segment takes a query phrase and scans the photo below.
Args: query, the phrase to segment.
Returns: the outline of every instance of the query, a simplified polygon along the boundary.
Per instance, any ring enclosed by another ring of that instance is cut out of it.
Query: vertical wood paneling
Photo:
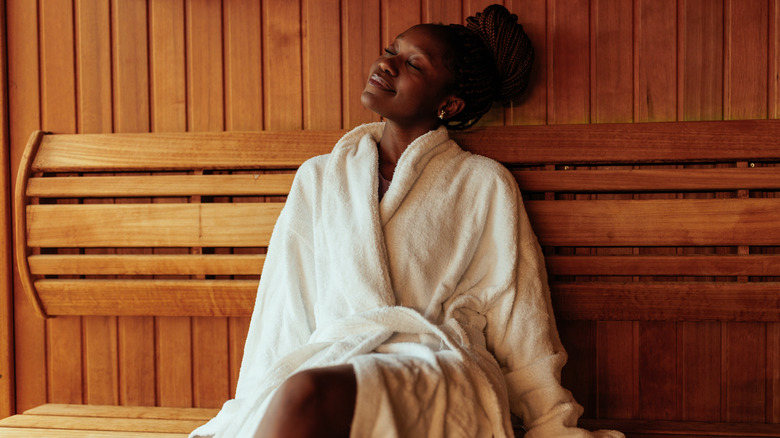
[[[589,2],[585,0],[548,0],[548,33],[547,42],[551,45],[548,50],[548,112],[548,124],[576,123],[587,123],[590,119],[589,109],[590,103],[590,61]]]
[[[723,7],[722,0],[678,0],[680,18],[680,55],[683,59],[680,66],[680,73],[683,78],[680,85],[681,96],[678,103],[682,106],[682,120],[717,120],[722,118],[723,88]]]
[[[724,119],[750,119],[767,117],[768,73],[768,0],[725,0],[726,35],[724,75]]]
[[[767,348],[768,352],[767,357],[767,391],[768,395],[767,400],[766,421],[772,423],[780,423],[780,323],[769,323],[767,330]]]
[[[640,322],[639,327],[639,357],[638,370],[639,386],[638,390],[639,404],[639,417],[654,420],[673,420],[679,418],[678,394],[677,387],[678,383],[677,368],[677,327],[676,323],[660,322]]]
[[[725,402],[721,407],[723,420],[729,422],[765,422],[766,385],[765,381],[766,371],[766,339],[765,324],[757,323],[730,323],[724,326],[724,343],[726,350],[724,354],[724,380]]]
[[[635,47],[634,96],[635,102],[634,117],[636,122],[655,121],[672,121],[676,119],[677,77],[677,0],[636,0],[635,9]]]
[[[636,0],[634,4],[634,57],[633,87],[634,91],[634,121],[675,121],[677,108],[676,102],[677,58],[676,53],[677,9],[675,0]],[[638,376],[639,418],[678,420],[681,412],[681,378],[678,368],[681,353],[678,347],[681,343],[678,324],[670,322],[640,322],[638,345]],[[643,195],[641,199],[674,196],[675,194]]]
[[[300,3],[287,0],[263,0],[263,35],[263,61],[265,100],[265,130],[286,130],[302,128],[302,107],[303,103],[301,70],[301,12]]]
[[[149,132],[149,93],[148,74],[147,9],[146,2],[114,0],[111,5],[112,16],[113,70],[114,128],[116,132]]]
[[[547,100],[548,59],[546,23],[547,19],[547,0],[513,0],[507,2],[506,6],[512,12],[518,16],[518,22],[522,24],[524,30],[529,37],[534,51],[534,62],[529,81],[529,87],[523,96],[513,102],[507,118],[507,124],[518,125],[532,125],[545,124],[547,120]]]
[[[11,163],[0,170],[0,175],[13,175],[29,133],[41,127],[58,132],[121,132],[347,128],[379,118],[359,103],[369,66],[398,33],[419,22],[461,22],[495,0],[299,0],[146,0],[99,2],[80,0],[5,0],[7,19],[9,129],[6,143]],[[527,124],[759,118],[779,116],[780,0],[503,0],[519,18],[534,43],[536,60],[530,92],[507,109],[493,108],[481,124]],[[571,357],[562,377],[589,416],[712,421],[780,421],[780,323],[766,324],[583,321],[560,323],[561,338]],[[249,318],[58,318],[45,323],[36,317],[15,282],[14,323],[17,410],[49,401],[217,407],[235,391]],[[7,415],[3,397],[0,393],[0,415]],[[0,367],[0,392],[6,374]]]
[[[136,1],[132,2],[116,0],[111,3],[111,24],[112,32],[114,128],[115,132],[150,132],[150,108],[147,6],[145,2]],[[154,337],[154,317],[118,317],[118,331],[119,393],[121,405],[151,405],[156,403]]]
[[[591,60],[591,81],[592,85],[591,108],[591,122],[596,123],[606,123],[629,122],[633,120],[633,38],[633,6],[631,2],[616,0],[593,0],[591,4],[592,27]]]
[[[28,137],[33,130],[40,129],[40,111],[39,60],[37,56],[27,56],[31,53],[38,53],[38,10],[37,3],[23,0],[8,0],[6,3],[8,38],[9,107],[14,109],[9,114],[12,175],[16,174],[21,155]],[[46,402],[47,374],[46,370],[45,333],[44,323],[36,314],[24,293],[18,278],[18,274],[14,273],[14,327],[16,410],[18,412]]]
[[[421,14],[422,9],[421,0],[401,0],[392,2],[381,2],[381,12],[382,34],[381,41],[382,47],[387,47],[400,34],[414,25],[421,23],[422,19]]]
[[[380,120],[377,115],[363,107],[360,98],[367,81],[367,74],[369,67],[380,54],[382,48],[380,40],[381,28],[379,5],[379,0],[342,0],[342,63],[343,95],[342,100],[344,113],[343,118],[344,127],[352,127],[363,123]]]
[[[224,127],[223,77],[222,24],[222,3],[210,0],[186,0],[186,40],[188,116],[189,131],[221,131]],[[192,379],[193,405],[197,407],[219,407],[230,395],[228,343],[228,318],[206,318],[198,317],[192,319]]]
[[[338,129],[342,127],[342,83],[341,76],[342,54],[339,0],[302,0],[302,34],[303,56],[302,63],[304,112],[303,129]]]
[[[41,91],[41,117],[43,129],[63,133],[72,133],[76,131],[75,67],[74,59],[73,8],[70,0],[55,0],[40,3],[39,16],[40,26]],[[83,399],[82,360],[81,354],[72,354],[82,350],[82,330],[80,317],[64,317],[47,321],[48,361],[47,371],[49,375],[48,394],[51,401],[59,403],[81,403]]]
[[[605,123],[628,122],[633,120],[633,6],[631,2],[611,0],[593,0],[590,5],[590,87],[590,119],[592,123]],[[627,321],[597,322],[598,380],[597,391],[599,395],[598,411],[599,417],[618,418],[632,418],[638,410],[637,363],[635,356],[641,342],[636,337],[638,332],[638,323]],[[598,199],[632,198],[630,194],[616,195],[596,195]],[[595,249],[600,254],[630,251],[629,249]]]
[[[259,61],[261,57],[261,41],[260,2],[255,0],[224,1],[225,89],[225,114],[226,118],[225,129],[230,130],[257,130],[262,129],[263,114],[262,67]]]
[[[209,0],[186,0],[186,29],[187,93],[186,91],[188,131],[220,131],[224,129],[224,111],[223,46],[222,39],[223,31],[222,2]]]
[[[184,11],[184,0],[154,0],[149,3],[151,102],[151,131],[165,132],[186,131],[186,95]],[[157,403],[163,406],[192,407],[192,372],[191,317],[158,317],[155,324],[157,381]],[[187,251],[172,249],[164,253],[179,253]],[[164,201],[186,202],[187,198]]]
[[[112,108],[110,12],[109,4],[78,0],[74,3],[75,21],[75,34],[77,97],[78,133],[99,133],[112,131]],[[84,355],[84,398],[86,403],[115,405],[119,403],[117,324],[116,317],[83,317]],[[107,252],[108,250],[94,249],[89,252]]]
[[[768,26],[768,2],[764,0],[739,1],[725,0],[724,15],[725,28],[724,63],[724,117],[728,119],[767,118],[767,110]],[[763,422],[766,418],[767,388],[765,380],[767,374],[766,341],[766,323],[744,324],[729,323],[724,325],[724,341],[726,352],[724,359],[725,391],[725,404],[721,410],[726,421],[750,421]],[[749,253],[749,248],[742,248],[744,253]]]
[[[444,0],[422,0],[422,21],[426,23],[436,23],[449,24],[454,23],[463,24],[462,21],[463,12],[461,3],[459,2]]]
[[[722,354],[720,328],[720,323],[690,323],[680,323],[681,349],[680,371],[682,375],[682,408],[681,419],[697,421],[716,421],[720,419],[720,410],[721,390],[720,385],[721,377],[720,359]]]
[[[10,147],[8,127],[8,89],[4,85],[0,89],[0,149],[0,206],[2,212],[0,216],[0,393],[0,419],[15,413],[14,400],[14,388],[13,317],[13,272],[11,201],[12,197],[9,155]],[[0,84],[7,84],[6,31],[5,3],[2,1],[0,13]]]

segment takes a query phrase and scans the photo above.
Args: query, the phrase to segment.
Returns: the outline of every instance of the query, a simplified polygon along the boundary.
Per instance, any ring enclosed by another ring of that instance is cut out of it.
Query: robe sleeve
[[[236,394],[236,398],[250,397],[257,386],[257,382],[265,376],[275,362],[306,342],[315,328],[313,310],[315,293],[313,221],[312,215],[317,173],[310,162],[306,162],[298,170],[286,202],[273,230],[258,289],[256,301],[245,346]]]
[[[560,341],[554,319],[543,256],[525,211],[520,193],[514,180],[507,172],[501,179],[484,237],[493,241],[487,244],[499,259],[513,262],[515,267],[507,266],[502,270],[507,274],[506,289],[499,291],[485,311],[486,325],[485,330],[487,346],[494,355],[502,369],[508,392],[511,412],[520,417],[527,432],[526,438],[555,437],[622,437],[622,433],[611,431],[590,432],[576,427],[577,421],[583,410],[568,391],[561,386],[561,370],[568,358]],[[505,283],[502,278],[493,284]],[[501,263],[496,263],[497,268],[501,270]],[[508,239],[510,233],[514,238]]]

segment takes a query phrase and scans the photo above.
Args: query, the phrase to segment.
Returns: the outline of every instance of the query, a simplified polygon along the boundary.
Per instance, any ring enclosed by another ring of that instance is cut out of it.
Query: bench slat
[[[175,203],[171,204],[84,204],[28,205],[28,217],[35,218],[28,221],[28,245],[32,247],[235,247],[257,247],[267,246],[274,225],[284,203],[191,204]]]
[[[780,254],[777,255],[712,255],[690,256],[680,255],[658,256],[618,256],[614,255],[604,256],[593,255],[573,256],[546,256],[546,267],[550,275],[586,276],[780,276]]]
[[[24,414],[9,417],[0,421],[2,427],[18,427],[23,428],[81,430],[108,431],[182,433],[189,433],[206,422],[202,420],[196,420],[125,418],[113,418],[109,419],[85,416],[69,416]],[[0,427],[0,435],[3,431]]]
[[[738,189],[761,190],[773,190],[780,189],[780,169],[773,167],[759,167],[761,168],[665,169],[601,170],[512,171],[523,191],[554,192],[628,192],[645,191],[654,192],[677,191],[733,191]]]
[[[741,245],[763,246],[780,245],[780,230],[775,219],[780,217],[780,199],[687,199],[683,200],[654,200],[530,201],[526,204],[542,246],[718,246]],[[248,203],[244,204],[88,204],[28,205],[28,215],[34,218],[28,226],[28,245],[34,247],[242,247],[266,246],[283,203]]]
[[[147,197],[200,195],[205,196],[274,196],[287,195],[295,174],[233,174],[231,175],[157,175],[153,177],[145,176],[95,176],[73,177],[39,177],[30,179],[26,194],[31,197],[55,198],[124,197]]]
[[[529,201],[526,205],[540,243],[544,246],[728,246],[732,245],[759,246],[780,244],[780,228],[777,224],[777,219],[780,215],[780,199],[686,199],[682,200],[615,200]]]
[[[579,284],[565,283],[552,283],[553,302],[559,319],[570,320],[653,320],[780,321],[780,298],[777,294],[779,283],[696,282],[592,282]],[[256,294],[257,280],[96,280],[58,279],[54,280],[39,280],[36,284],[48,315],[127,315],[154,314],[169,316],[250,316]]]
[[[126,316],[141,315],[176,316],[249,316],[254,306],[258,280],[167,280],[157,279],[141,280],[109,279],[105,280],[87,279],[47,279],[35,281],[35,285],[42,300],[47,315],[122,315]]]
[[[780,437],[780,424],[751,423],[739,422],[729,423],[717,422],[678,421],[662,420],[610,419],[584,419],[579,420],[579,425],[592,430],[608,428],[618,430],[630,436],[640,436],[644,437],[651,434],[656,434],[660,436],[668,436],[672,435],[690,437],[700,436],[745,437],[749,438],[758,437]]]
[[[699,162],[770,160],[775,162],[778,156],[777,142],[780,137],[780,124],[761,120],[740,120],[735,121],[660,122],[652,123],[594,124],[518,126],[479,128],[456,134],[455,138],[465,149],[487,156],[505,164],[539,164],[620,163]]]
[[[265,254],[184,254],[178,255],[156,254],[119,255],[115,254],[46,254],[29,256],[31,272],[35,275],[167,275],[260,275],[265,259]],[[576,256],[546,256],[547,267],[549,275],[594,276],[780,276],[780,255],[668,255],[664,256],[634,255],[580,255]]]
[[[675,191],[728,191],[740,189],[759,190],[769,190],[780,189],[780,172],[776,167],[757,168],[675,169],[600,170],[513,171],[523,191],[576,192]],[[29,179],[27,195],[31,197],[56,198],[189,196],[193,195],[214,196],[287,196],[295,174],[234,174],[229,175],[178,175],[126,176],[38,177]]]
[[[774,322],[780,321],[780,283],[694,282],[638,282],[626,283],[592,282],[588,283],[551,284],[553,305],[556,310],[556,317],[565,320],[640,320],[685,321],[741,321]]]
[[[33,275],[260,275],[265,259],[265,254],[184,254],[180,255],[152,254],[124,255],[110,254],[86,254],[82,255],[59,254],[55,255],[35,255],[28,258]]]
[[[145,406],[87,405],[64,404],[48,403],[26,410],[23,414],[44,415],[51,415],[81,417],[130,418],[192,420],[208,421],[218,413],[220,409],[208,408],[192,408]]]
[[[285,132],[263,131],[255,132],[167,133],[109,134],[68,134],[44,136],[38,153],[32,165],[33,172],[81,172],[98,171],[103,172],[214,169],[244,169],[261,167],[267,169],[295,169],[310,157],[330,152],[338,139],[343,135],[343,131],[303,131]]]
[[[0,427],[0,435],[4,438],[184,438],[188,437],[189,433],[163,433],[141,432],[119,431],[68,430],[62,430],[23,428],[10,428]]]

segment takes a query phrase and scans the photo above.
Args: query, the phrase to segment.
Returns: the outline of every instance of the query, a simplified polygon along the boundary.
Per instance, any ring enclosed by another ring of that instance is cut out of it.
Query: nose
[[[384,72],[390,75],[391,76],[395,76],[397,72],[394,65],[393,65],[392,61],[386,58],[381,58],[378,63],[379,68]]]

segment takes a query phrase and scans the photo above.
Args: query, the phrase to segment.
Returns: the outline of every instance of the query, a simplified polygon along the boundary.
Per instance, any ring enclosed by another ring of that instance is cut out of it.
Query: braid
[[[447,38],[453,53],[446,57],[455,78],[455,94],[465,101],[465,109],[445,122],[448,129],[459,130],[471,127],[490,109],[493,101],[508,102],[521,94],[527,87],[530,70],[533,60],[533,51],[530,41],[517,21],[517,17],[506,10],[503,6],[493,5],[486,8],[483,12],[467,18],[467,26],[454,24],[441,27],[446,30]]]
[[[467,27],[479,35],[484,41],[494,56],[497,68],[501,77],[501,85],[496,99],[503,102],[508,102],[523,93],[527,87],[534,56],[530,40],[523,30],[522,25],[517,23],[517,16],[511,13],[501,5],[490,5],[483,12],[467,18]]]

